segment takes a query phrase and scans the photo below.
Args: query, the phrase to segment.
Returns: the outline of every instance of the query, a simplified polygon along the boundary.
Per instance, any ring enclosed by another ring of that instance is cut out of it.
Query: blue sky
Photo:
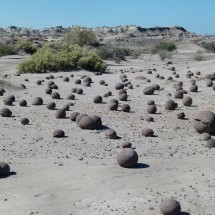
[[[5,27],[13,25],[23,27],[41,28],[48,27],[52,27],[57,25],[61,25],[66,27],[74,25],[79,25],[88,27],[126,25],[129,24],[139,25],[143,27],[168,26],[180,25],[190,31],[200,34],[215,34],[215,11],[215,0],[0,0],[0,6],[1,10],[0,15],[0,27]]]

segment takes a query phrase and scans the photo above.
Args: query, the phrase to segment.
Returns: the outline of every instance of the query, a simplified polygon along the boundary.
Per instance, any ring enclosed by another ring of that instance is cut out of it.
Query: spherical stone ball
[[[74,76],[74,74],[71,74],[70,77],[73,78]]]
[[[119,100],[122,101],[127,101],[127,99],[128,97],[126,93],[121,94],[119,96]]]
[[[0,111],[0,115],[3,117],[9,117],[13,114],[12,113],[8,108],[2,108]]]
[[[27,118],[22,118],[20,121],[22,125],[26,125],[29,124],[29,119]]]
[[[63,80],[65,82],[69,82],[69,77],[64,77]]]
[[[189,96],[184,96],[183,100],[182,101],[183,105],[186,106],[191,106],[192,104],[192,98]]]
[[[69,111],[70,107],[70,105],[69,104],[65,104],[62,108],[63,109],[66,111]]]
[[[20,100],[19,103],[20,106],[25,107],[27,106],[27,101],[25,100]]]
[[[26,86],[24,84],[20,84],[20,88],[22,89],[26,89]]]
[[[147,105],[155,105],[155,102],[152,100],[148,100],[147,103]]]
[[[126,141],[122,143],[122,148],[131,148],[132,146],[132,144],[130,142]]]
[[[195,85],[196,83],[196,81],[192,79],[191,78],[190,83],[191,85]]]
[[[190,91],[193,92],[197,92],[198,90],[198,86],[196,85],[191,85],[190,87]]]
[[[48,81],[47,86],[49,86],[49,87],[55,84],[54,81]]]
[[[89,116],[83,116],[80,120],[78,124],[80,128],[84,129],[93,130],[95,128],[93,119]]]
[[[181,211],[181,207],[179,202],[173,199],[167,199],[163,200],[160,204],[160,210],[163,215],[179,215]]]
[[[168,79],[166,80],[172,80],[174,79],[170,76],[166,78]]]
[[[58,86],[55,84],[54,84],[50,86],[52,90],[53,89],[58,89]]]
[[[72,93],[76,93],[77,88],[72,88],[71,91]]]
[[[206,86],[208,87],[212,87],[213,85],[213,81],[209,79],[208,81],[207,79]]]
[[[215,139],[209,139],[209,141],[208,139],[206,143],[205,146],[206,147],[210,149],[215,147]]]
[[[116,91],[117,90],[120,90],[124,88],[124,84],[120,83],[117,83],[115,86]]]
[[[198,71],[197,70],[196,75],[201,75],[201,73],[202,72]]]
[[[92,81],[91,77],[85,77],[83,80],[84,84],[86,82],[88,82],[92,83]]]
[[[111,111],[117,110],[118,108],[118,104],[113,102],[111,103],[109,103],[108,106]]]
[[[99,83],[100,85],[104,85],[105,83],[105,81],[104,80],[100,80]]]
[[[121,110],[124,112],[130,112],[130,105],[126,104],[124,104],[121,106]]]
[[[42,105],[43,103],[43,99],[41,97],[38,97],[34,98],[34,99],[32,103],[32,105]]]
[[[119,101],[116,99],[111,99],[110,101],[109,99],[109,104],[112,103],[117,103],[115,104],[119,105]]]
[[[9,174],[10,172],[10,167],[6,162],[2,162],[1,160],[0,165],[0,176],[4,176]]]
[[[86,87],[90,87],[91,86],[91,82],[87,81],[88,82],[84,82],[84,86]]]
[[[167,100],[165,104],[165,109],[168,110],[175,110],[177,107],[177,103],[176,103],[172,100]]]
[[[149,86],[150,87],[146,87],[143,91],[144,95],[153,95],[154,93],[154,88]]]
[[[43,81],[40,80],[36,81],[37,86],[38,85],[41,85],[43,83],[41,82]]]
[[[54,110],[56,107],[56,106],[55,102],[51,102],[47,104],[46,107],[46,108],[50,110]]]
[[[179,74],[175,74],[175,78],[179,78]]]
[[[93,102],[97,104],[98,103],[102,103],[102,99],[103,100],[101,96],[99,95],[98,95],[93,98]]]
[[[179,91],[183,89],[182,86],[178,85],[176,85],[176,89],[175,87],[176,91]]]
[[[156,73],[155,78],[159,78],[160,76],[161,75],[157,74]]]
[[[148,105],[147,110],[148,113],[151,114],[155,114],[157,111],[157,107],[154,105]]]
[[[79,116],[78,114],[76,118],[76,122],[78,125],[82,117],[87,116],[89,115],[82,113],[79,114]]]
[[[110,91],[108,91],[107,94],[108,96],[112,96],[112,92]]]
[[[76,117],[81,113],[78,112],[73,112],[72,114],[71,112],[70,119],[72,121],[76,121]]]
[[[49,75],[49,79],[54,79],[54,76],[53,75]]]
[[[74,83],[77,84],[81,84],[81,80],[80,79],[76,79]]]
[[[66,137],[65,136],[65,132],[63,130],[59,129],[55,130],[53,133],[53,137],[58,138]]]
[[[47,88],[45,91],[46,94],[51,94],[52,93],[52,89],[51,88]]]
[[[201,142],[202,141],[206,141],[210,139],[211,139],[211,135],[207,133],[202,133],[200,137]]]
[[[152,129],[146,128],[144,130],[143,128],[142,134],[143,136],[148,137],[153,137],[154,133],[154,131]]]
[[[66,111],[63,109],[58,109],[55,114],[55,117],[58,119],[62,118],[66,118]]]
[[[122,89],[118,91],[118,93],[119,95],[125,93],[123,94],[127,94],[127,91],[124,89]]]
[[[130,148],[124,148],[118,153],[117,158],[117,163],[122,167],[127,168],[131,168],[136,166],[138,161],[138,155],[134,149]]]
[[[132,84],[128,84],[128,89],[133,89],[133,85]]]
[[[215,133],[215,114],[211,111],[200,111],[195,117],[193,121],[194,128],[197,132],[201,134],[204,133],[211,133],[211,134]]]
[[[70,94],[65,98],[68,100],[75,100],[75,95],[74,94]]]
[[[9,95],[11,96],[7,96],[4,100],[4,104],[10,106],[12,106],[14,101],[15,101],[15,96],[13,95]]]
[[[177,118],[180,119],[184,119],[185,117],[185,116],[184,112],[180,112],[182,113],[177,114]]]
[[[77,88],[76,93],[79,94],[83,94],[83,89],[79,88]]]
[[[117,139],[118,137],[116,131],[113,129],[107,129],[105,132],[105,134],[106,138],[111,139]]]
[[[160,86],[158,84],[154,84],[150,87],[153,87],[155,91],[160,90]]]
[[[174,97],[178,99],[183,99],[184,94],[182,90],[179,90],[174,93]]]
[[[102,126],[102,121],[100,117],[96,115],[91,116],[92,120],[93,118],[94,124],[94,129],[100,129]]]
[[[145,120],[148,122],[153,122],[154,121],[153,117],[149,116],[146,116]]]
[[[60,94],[57,92],[53,92],[51,95],[52,99],[60,99]]]

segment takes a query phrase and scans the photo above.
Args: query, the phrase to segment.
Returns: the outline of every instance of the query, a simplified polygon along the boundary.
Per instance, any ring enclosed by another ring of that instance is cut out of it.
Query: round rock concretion
[[[162,201],[160,205],[160,210],[163,215],[179,215],[181,211],[181,207],[179,202],[173,199],[166,199]]]

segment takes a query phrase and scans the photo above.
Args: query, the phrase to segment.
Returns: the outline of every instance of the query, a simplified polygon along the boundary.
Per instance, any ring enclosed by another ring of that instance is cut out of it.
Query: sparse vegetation
[[[96,51],[97,53],[102,59],[107,60],[113,60],[117,63],[118,63],[123,60],[123,61],[126,60],[126,56],[129,56],[131,53],[130,49],[125,48],[121,48],[115,47],[111,45],[103,45],[105,46],[100,46]]]
[[[24,62],[19,65],[18,70],[21,73],[45,73],[51,71],[70,70],[78,67],[79,66],[87,70],[94,71],[98,71],[102,72],[106,70],[106,65],[100,57],[92,50],[88,50],[77,45],[67,45],[63,43],[58,43],[52,44],[45,45],[41,48],[28,60]]]
[[[196,51],[196,53],[194,55],[194,59],[197,61],[203,61],[205,59],[204,54],[202,50],[200,50]]]
[[[202,42],[203,47],[208,51],[214,53],[215,51],[215,42],[211,41],[213,42]]]
[[[18,40],[15,45],[16,49],[19,51],[23,51],[28,54],[34,54],[37,50],[37,46],[31,42],[27,40]]]
[[[161,42],[154,46],[151,52],[153,53],[151,54],[158,54],[159,52],[164,50],[167,51],[171,52],[177,49],[177,47],[173,42],[169,42],[165,41],[166,42]]]
[[[167,58],[167,59],[171,59],[173,54],[171,51],[164,50],[160,50],[158,54],[159,54],[160,59],[163,61]]]
[[[73,45],[76,44],[82,47],[86,45],[97,45],[98,43],[97,39],[96,38],[96,34],[92,31],[91,31],[86,28],[78,26],[71,28],[71,30],[66,36],[65,40],[69,45]]]
[[[0,43],[0,57],[8,55],[13,55],[17,54],[17,50],[13,44],[6,44]]]

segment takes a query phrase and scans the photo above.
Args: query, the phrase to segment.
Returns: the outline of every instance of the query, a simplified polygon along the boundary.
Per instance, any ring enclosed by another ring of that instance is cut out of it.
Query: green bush
[[[18,71],[21,73],[45,73],[51,71],[70,70],[78,67],[79,66],[87,70],[94,71],[99,71],[104,72],[107,66],[102,60],[94,51],[90,51],[80,47],[77,45],[69,46],[65,44],[61,43],[55,44],[48,44],[39,49],[36,53],[32,55],[30,59],[22,63],[18,67]]]
[[[165,42],[161,42],[154,46],[151,52],[153,53],[151,54],[158,54],[160,51],[165,50],[170,52],[176,50],[177,48],[175,44],[171,42],[167,42],[167,41]]]
[[[107,60],[113,60],[118,63],[122,60],[126,60],[126,56],[128,56],[132,53],[131,52],[130,50],[126,48],[122,48],[114,47],[110,45],[103,45],[105,46],[100,46],[96,51],[97,53],[102,59]]]
[[[14,45],[12,44],[4,44],[0,43],[0,57],[8,55],[12,55],[17,54],[17,51]]]
[[[160,50],[158,54],[161,60],[164,61],[167,57],[167,59],[171,59],[172,57],[172,52],[165,50]]]
[[[208,51],[214,53],[215,51],[215,42],[202,42],[203,47]]]
[[[82,47],[85,45],[94,45],[98,43],[96,38],[96,34],[92,31],[88,30],[87,28],[83,28],[79,26],[77,26],[70,29],[72,30],[66,35],[65,41],[70,45],[72,45],[76,44]]]
[[[196,51],[196,53],[194,55],[194,60],[198,61],[202,61],[205,60],[204,54],[202,50],[200,50]]]
[[[27,40],[18,40],[15,45],[17,50],[19,51],[23,51],[28,54],[34,54],[37,50],[37,46],[31,42]]]

